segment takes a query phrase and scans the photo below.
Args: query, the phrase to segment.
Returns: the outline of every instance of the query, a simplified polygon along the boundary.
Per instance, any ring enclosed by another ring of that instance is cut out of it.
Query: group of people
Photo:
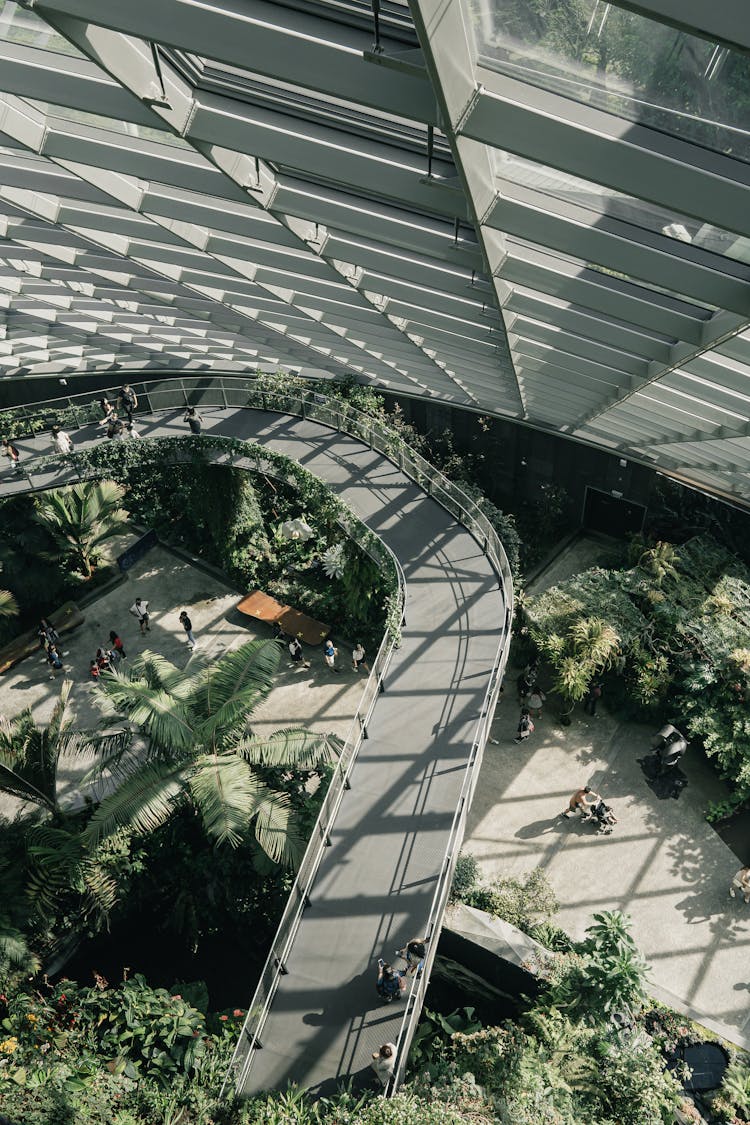
[[[102,672],[116,671],[120,663],[126,656],[123,643],[119,635],[114,629],[109,632],[109,647],[98,646],[95,658],[90,661],[89,673],[92,680],[98,681]]]
[[[59,633],[46,618],[42,618],[38,631],[41,649],[45,651],[47,661],[53,673],[60,671],[63,667]]]
[[[412,938],[403,948],[395,950],[395,955],[405,963],[405,968],[397,969],[380,957],[377,970],[376,990],[383,1003],[389,1003],[400,997],[405,990],[408,976],[419,976],[423,970],[426,954],[427,938]],[[383,1086],[387,1085],[394,1072],[396,1060],[396,1046],[389,1042],[382,1045],[371,1057],[371,1066]]]
[[[133,412],[137,409],[138,403],[137,395],[130,384],[126,383],[120,390],[116,402],[112,402],[103,397],[98,401],[102,414],[99,424],[104,428],[108,439],[117,439],[140,438],[140,434],[133,422]],[[121,414],[125,417],[124,422]]]
[[[274,634],[277,639],[286,644],[292,663],[301,665],[306,668],[311,668],[311,662],[305,658],[302,645],[298,637],[287,637],[279,621],[275,621],[274,626]],[[336,659],[339,650],[334,646],[332,638],[328,637],[324,642],[323,651],[324,661],[328,669],[336,674],[340,674],[341,669],[336,666]],[[356,642],[351,654],[352,667],[355,672],[359,673],[361,666],[369,672],[369,666],[366,661],[366,652],[361,642]]]
[[[522,743],[531,736],[535,729],[534,718],[541,718],[543,706],[546,700],[546,696],[538,681],[539,666],[537,658],[532,658],[517,679],[518,700],[521,707],[515,742]]]

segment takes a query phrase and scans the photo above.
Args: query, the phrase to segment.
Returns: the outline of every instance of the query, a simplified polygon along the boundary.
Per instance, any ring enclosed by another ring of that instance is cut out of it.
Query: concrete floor
[[[112,628],[121,635],[129,661],[147,648],[160,653],[181,668],[191,656],[178,617],[182,608],[189,611],[198,645],[196,655],[211,660],[248,639],[271,637],[271,628],[242,615],[233,608],[243,594],[159,545],[142,558],[127,574],[126,581],[84,608],[85,623],[63,638],[64,672],[52,674],[42,653],[32,655],[0,677],[0,713],[11,717],[30,706],[37,722],[46,722],[56,701],[64,678],[73,681],[68,714],[77,729],[93,729],[103,721],[96,702],[97,686],[89,679],[89,665],[99,645],[109,647],[109,633]],[[273,689],[254,714],[252,728],[255,734],[293,725],[346,737],[367,675],[354,673],[348,658],[349,645],[339,643],[341,674],[332,674],[324,664],[321,649],[305,650],[311,669],[291,664],[284,649]],[[81,801],[81,779],[91,764],[90,758],[63,759],[58,777],[62,803]],[[142,637],[137,621],[128,611],[137,595],[149,602],[151,631]],[[11,817],[21,807],[17,799],[0,794],[0,813]],[[119,554],[136,536],[130,535],[113,539],[113,554]]]
[[[515,670],[508,669],[505,698],[496,713],[492,734],[501,744],[487,746],[466,833],[465,849],[476,856],[485,875],[517,875],[542,865],[562,905],[557,922],[578,939],[596,911],[619,909],[632,916],[634,936],[651,966],[651,992],[741,1045],[750,1046],[749,972],[750,906],[727,895],[730,879],[741,864],[703,817],[707,803],[727,792],[703,758],[689,752],[682,767],[690,782],[677,800],[658,800],[645,781],[637,761],[649,747],[653,728],[620,721],[601,704],[594,720],[577,707],[571,727],[563,727],[555,717],[555,699],[550,699],[533,735],[522,745],[513,743],[518,715],[515,697]],[[558,817],[573,790],[589,783],[612,803],[619,822],[610,837],[595,837],[590,826]],[[552,571],[543,574],[535,593],[568,575],[571,561],[577,569],[588,564],[585,545],[578,541]],[[601,549],[596,541],[588,546],[591,553]]]

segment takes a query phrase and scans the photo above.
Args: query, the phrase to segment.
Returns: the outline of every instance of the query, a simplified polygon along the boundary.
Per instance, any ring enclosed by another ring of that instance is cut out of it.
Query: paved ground
[[[88,666],[100,645],[109,647],[109,633],[112,628],[120,634],[129,660],[148,647],[183,667],[191,656],[178,618],[181,610],[188,609],[198,643],[197,654],[210,660],[248,639],[272,636],[271,628],[242,615],[234,609],[241,593],[162,547],[154,548],[127,573],[126,581],[84,608],[85,624],[63,638],[64,672],[53,674],[42,654],[31,656],[0,677],[0,713],[11,716],[30,706],[38,722],[46,721],[58,696],[63,677],[73,681],[69,715],[78,729],[96,728],[102,717],[96,703],[97,686],[89,679]],[[345,739],[357,706],[365,677],[354,672],[346,658],[348,647],[341,643],[341,675],[332,674],[324,664],[320,649],[305,653],[312,663],[309,671],[288,661],[284,650],[272,692],[254,714],[253,729],[256,733],[299,724],[307,729],[334,733]],[[80,800],[80,780],[91,762],[79,758],[63,761],[59,777],[63,802]],[[137,621],[128,611],[137,595],[149,601],[151,632],[142,637]],[[11,816],[20,805],[14,798],[0,795],[0,812]],[[120,553],[135,536],[122,536],[113,541],[113,554]]]
[[[581,936],[594,911],[620,909],[632,915],[634,935],[652,967],[653,992],[737,1042],[750,1038],[748,954],[750,950],[750,907],[727,896],[729,882],[740,863],[702,816],[708,801],[722,797],[726,791],[704,761],[688,754],[683,767],[690,783],[678,800],[658,800],[646,784],[636,759],[649,747],[652,728],[621,722],[601,706],[595,720],[578,708],[568,729],[556,722],[553,700],[526,745],[513,743],[518,714],[515,698],[515,673],[511,667],[506,682],[506,698],[496,714],[492,732],[501,744],[487,747],[467,831],[465,849],[478,857],[485,875],[522,873],[542,864],[562,904],[558,922],[574,936]],[[574,788],[589,782],[611,801],[620,820],[611,837],[595,837],[588,826],[558,817]],[[540,581],[538,590],[567,576],[571,560],[576,569],[590,564],[601,544],[578,542]]]

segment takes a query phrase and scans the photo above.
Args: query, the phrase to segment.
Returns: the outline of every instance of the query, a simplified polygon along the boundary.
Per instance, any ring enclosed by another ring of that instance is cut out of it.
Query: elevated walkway
[[[363,741],[293,944],[277,981],[267,1017],[254,1042],[242,1044],[236,1059],[236,1081],[242,1094],[285,1085],[289,1080],[322,1093],[367,1067],[371,1053],[386,1040],[408,1045],[410,1029],[401,1021],[418,1013],[424,981],[412,999],[383,1006],[375,993],[377,957],[393,958],[395,949],[425,930],[442,913],[442,896],[461,835],[472,788],[466,766],[478,767],[488,724],[487,707],[507,650],[508,605],[501,580],[477,540],[384,455],[355,438],[310,420],[255,410],[201,407],[205,434],[256,440],[290,457],[323,480],[381,537],[400,561],[406,581],[405,626]],[[180,410],[137,417],[143,438],[185,434]],[[33,472],[33,487],[55,487],[75,478],[70,467]],[[48,437],[17,443],[27,455],[50,450]],[[77,447],[102,439],[92,426],[74,433]],[[27,488],[29,483],[4,476],[0,495]]]

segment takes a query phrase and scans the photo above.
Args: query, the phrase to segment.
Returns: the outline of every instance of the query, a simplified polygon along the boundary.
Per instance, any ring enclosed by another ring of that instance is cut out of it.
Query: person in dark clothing
[[[378,973],[376,987],[378,994],[385,1003],[389,1003],[400,996],[406,985],[404,971],[395,970],[381,958],[378,962]]]
[[[600,681],[594,681],[590,686],[588,694],[584,704],[584,710],[594,718],[596,715],[596,707],[598,702],[602,695],[602,685]]]
[[[115,411],[109,417],[106,433],[108,439],[111,439],[119,437],[123,434],[124,426]]]
[[[191,649],[195,648],[196,644],[195,638],[192,631],[192,623],[186,611],[183,610],[179,616],[179,620],[186,634],[187,642]]]
[[[188,423],[191,433],[197,435],[201,433],[202,427],[202,418],[192,406],[186,409],[183,421]]]
[[[533,721],[530,716],[529,709],[525,707],[521,709],[517,731],[517,735],[514,741],[520,743],[526,740],[534,731],[535,727]]]
[[[128,422],[132,422],[132,415],[138,404],[138,399],[131,385],[126,383],[120,390],[118,400],[118,405],[123,412],[127,415]]]

